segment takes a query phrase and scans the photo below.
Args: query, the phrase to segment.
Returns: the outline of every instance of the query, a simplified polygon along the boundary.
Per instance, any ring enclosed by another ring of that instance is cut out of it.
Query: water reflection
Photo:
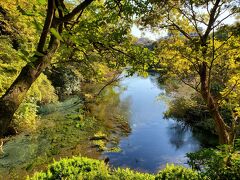
[[[168,131],[169,140],[171,144],[175,146],[176,150],[182,147],[185,143],[185,135],[187,131],[187,130],[186,126],[179,124],[181,123],[176,123],[176,124],[169,126]]]
[[[117,167],[119,166],[132,168],[138,170],[151,172],[155,172],[166,165],[166,163],[172,163],[185,165],[187,161],[185,154],[188,152],[197,151],[200,147],[200,143],[193,135],[190,129],[185,127],[181,124],[171,119],[168,120],[164,119],[164,113],[167,107],[165,102],[157,99],[158,95],[164,92],[164,89],[160,89],[156,77],[152,76],[146,78],[136,77],[137,76],[124,79],[120,85],[128,88],[120,95],[120,102],[122,107],[129,107],[128,111],[129,121],[132,131],[128,137],[123,137],[119,145],[122,151],[117,153],[107,153],[103,154],[110,158],[110,164]]]

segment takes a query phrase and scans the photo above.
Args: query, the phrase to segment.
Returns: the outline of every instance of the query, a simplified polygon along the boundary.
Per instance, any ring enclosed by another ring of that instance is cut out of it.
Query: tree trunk
[[[17,78],[6,92],[0,99],[0,137],[3,137],[6,132],[6,131],[10,124],[13,116],[15,112],[24,99],[27,92],[33,83],[47,66],[50,64],[52,57],[57,50],[59,45],[59,40],[55,39],[50,48],[48,52],[43,56],[35,56],[37,60],[33,63],[28,63],[21,71]]]
[[[25,97],[27,92],[33,83],[43,71],[51,62],[52,57],[58,49],[60,43],[52,34],[48,46],[46,54],[43,47],[46,47],[47,38],[50,28],[53,28],[57,30],[60,35],[63,29],[63,23],[67,22],[73,19],[76,15],[80,13],[93,2],[95,0],[84,0],[69,13],[64,16],[63,9],[65,6],[63,1],[53,0],[48,0],[47,14],[37,48],[37,52],[42,53],[42,56],[35,55],[36,60],[27,64],[7,91],[0,99],[0,140],[4,136],[12,120],[14,114]],[[55,12],[57,8],[59,17],[57,17]]]
[[[48,0],[47,13],[42,32],[38,43],[37,52],[44,54],[41,56],[35,55],[36,61],[28,63],[21,71],[17,78],[6,92],[0,99],[0,140],[4,135],[12,120],[14,114],[25,97],[27,92],[31,86],[38,77],[43,71],[50,63],[53,56],[57,50],[60,44],[60,43],[52,34],[48,45],[47,52],[44,51],[44,47],[46,47],[47,37],[49,33],[50,28],[57,29],[59,34],[61,34],[63,27],[63,23],[72,20],[75,16],[81,12],[95,0],[85,0],[77,6],[69,13],[64,16],[63,9],[60,8],[66,7],[65,6],[63,1],[53,0]],[[56,13],[55,12],[57,8],[59,16],[60,17],[56,17]],[[61,3],[61,5],[58,4]]]
[[[219,143],[222,144],[228,144],[233,143],[230,141],[233,141],[231,137],[230,136],[229,129],[230,129],[224,121],[219,111],[219,109],[218,105],[215,101],[210,91],[208,86],[207,71],[207,63],[205,62],[203,62],[200,67],[200,71],[201,89],[201,94],[208,107],[209,110],[214,120],[215,125],[219,138]]]

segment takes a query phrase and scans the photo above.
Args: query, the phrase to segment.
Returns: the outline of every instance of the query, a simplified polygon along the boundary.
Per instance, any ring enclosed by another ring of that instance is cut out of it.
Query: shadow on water
[[[169,142],[177,149],[175,150],[181,149],[181,147],[187,143],[192,143],[190,142],[186,142],[185,137],[185,135],[188,130],[188,128],[182,124],[178,123],[175,124],[170,126],[169,126],[168,130]],[[187,139],[187,141],[191,141],[191,139]]]

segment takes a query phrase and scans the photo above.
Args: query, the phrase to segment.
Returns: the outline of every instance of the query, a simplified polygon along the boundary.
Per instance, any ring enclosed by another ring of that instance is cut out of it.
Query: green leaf
[[[51,28],[50,31],[55,37],[61,41],[64,41],[60,34],[59,33],[55,28]]]
[[[38,3],[42,5],[46,4],[46,0],[37,0]]]
[[[30,12],[26,11],[22,8],[21,7],[19,4],[17,7],[17,9],[22,15],[31,16],[35,15],[34,14]]]
[[[42,26],[41,23],[39,23],[34,17],[34,19],[33,23],[37,30],[40,31],[42,30]]]
[[[23,49],[21,49],[21,53],[25,56],[28,57],[29,56],[29,52]]]

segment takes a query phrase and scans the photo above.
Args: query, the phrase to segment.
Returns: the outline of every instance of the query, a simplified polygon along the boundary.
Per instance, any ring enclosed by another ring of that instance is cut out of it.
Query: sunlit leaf
[[[42,5],[46,4],[46,0],[37,0],[38,3]]]
[[[59,33],[55,28],[51,28],[50,31],[55,37],[61,41],[64,41],[60,34]]]
[[[40,31],[42,30],[42,26],[34,17],[34,19],[33,23],[37,30]]]

